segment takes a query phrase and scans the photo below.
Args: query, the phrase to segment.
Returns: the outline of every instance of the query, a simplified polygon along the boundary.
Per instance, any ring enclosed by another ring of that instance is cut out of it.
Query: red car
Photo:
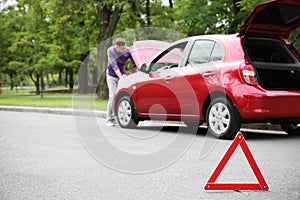
[[[300,134],[300,53],[292,43],[287,42],[291,31],[300,26],[300,0],[278,0],[258,5],[241,28],[239,35],[211,35],[190,37],[176,42],[170,45],[162,42],[152,41],[137,42],[132,49],[132,56],[140,70],[120,80],[115,97],[115,111],[120,127],[129,128],[136,126],[142,120],[169,120],[184,121],[188,126],[197,125],[206,122],[209,133],[218,138],[231,138],[235,136],[243,123],[263,122],[278,123],[289,134]]]

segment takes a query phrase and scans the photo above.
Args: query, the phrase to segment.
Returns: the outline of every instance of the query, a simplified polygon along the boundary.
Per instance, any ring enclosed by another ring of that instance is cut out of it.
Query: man
[[[124,77],[126,73],[125,70],[125,65],[128,59],[128,58],[132,59],[130,52],[130,48],[126,46],[126,42],[123,38],[118,38],[115,43],[115,45],[108,48],[107,53],[108,58],[107,77],[107,82],[109,93],[108,107],[107,114],[107,121],[106,125],[109,126],[114,126],[116,123],[116,121],[114,113],[112,109],[113,105],[114,96],[117,86],[119,79]]]

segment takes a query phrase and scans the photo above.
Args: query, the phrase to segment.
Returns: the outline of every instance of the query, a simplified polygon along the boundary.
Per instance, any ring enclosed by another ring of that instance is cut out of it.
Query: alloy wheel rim
[[[222,133],[226,132],[229,127],[230,121],[230,113],[228,108],[225,104],[221,103],[217,103],[213,105],[209,112],[209,125],[211,130],[215,133],[219,135],[224,134]]]
[[[132,115],[130,103],[127,101],[123,101],[119,104],[118,111],[118,118],[121,125],[126,126],[128,125],[131,119],[131,115]]]

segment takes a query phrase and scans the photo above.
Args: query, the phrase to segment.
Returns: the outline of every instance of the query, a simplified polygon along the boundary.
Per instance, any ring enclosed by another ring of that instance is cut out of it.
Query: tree
[[[53,60],[50,59],[49,62],[53,61],[52,66],[56,68],[61,75],[62,70],[66,70],[66,79],[71,90],[74,88],[74,73],[77,73],[80,66],[90,51],[91,47],[97,44],[91,38],[95,37],[94,25],[96,20],[94,9],[88,0],[78,1],[66,1],[54,0],[52,1],[43,1],[43,7],[46,9],[48,16],[54,44],[58,47],[57,51],[52,54],[52,57],[57,58]],[[84,76],[79,77],[80,81],[79,89],[82,93],[87,84],[87,77]]]
[[[10,86],[11,90],[12,90],[15,84],[15,79],[17,79],[17,75],[21,70],[22,72],[22,66],[18,59],[17,55],[13,54],[9,51],[8,50],[16,39],[13,37],[13,33],[20,31],[22,31],[24,22],[20,16],[21,14],[22,16],[22,10],[17,11],[14,6],[9,6],[1,11],[0,16],[1,14],[0,21],[1,24],[0,29],[0,47],[1,45],[0,52],[1,57],[0,62],[0,72],[7,74],[10,78]]]
[[[128,2],[123,0],[116,2],[109,0],[90,0],[90,2],[96,6],[97,12],[98,37],[97,36],[98,48],[97,46],[98,52],[98,58],[99,74],[102,74],[97,88],[97,92],[100,98],[107,98],[107,88],[105,78],[105,71],[107,63],[107,57],[106,52],[108,48],[112,43],[112,37],[116,28],[121,13],[122,13],[124,5]]]
[[[255,5],[267,1],[265,0],[256,0],[252,1],[242,0],[227,0],[211,1],[193,0],[189,1],[183,0],[176,0],[174,4],[175,10],[174,16],[176,25],[179,30],[186,33],[190,36],[194,35],[209,34],[228,34],[237,33],[240,27],[245,20],[253,9]],[[185,12],[188,10],[190,12]]]
[[[88,0],[84,1],[68,1],[70,0],[60,1],[56,0],[50,1],[44,0],[40,1],[34,0],[24,0],[18,2],[17,9],[13,8],[7,13],[0,12],[8,18],[14,16],[12,22],[8,24],[11,29],[15,29],[9,37],[12,41],[6,46],[9,46],[10,54],[15,56],[9,61],[5,62],[10,69],[14,69],[11,74],[19,67],[29,75],[36,87],[36,93],[40,94],[40,86],[43,91],[45,86],[44,80],[44,76],[50,73],[57,71],[61,74],[64,69],[66,72],[66,79],[71,91],[74,86],[74,76],[92,46],[96,44],[91,38],[95,38],[95,32],[93,26],[96,22],[95,14],[92,6]]]
[[[9,65],[13,67],[22,66],[22,70],[27,72],[34,83],[36,87],[36,93],[39,94],[40,92],[40,84],[43,91],[44,89],[44,72],[49,69],[48,61],[46,62],[45,58],[50,51],[51,47],[51,40],[49,31],[48,24],[45,13],[40,5],[39,1],[29,0],[25,0],[18,3],[18,7],[21,11],[20,19],[22,23],[22,28],[13,34],[14,40],[10,48],[10,53],[17,56],[15,60],[10,62]]]

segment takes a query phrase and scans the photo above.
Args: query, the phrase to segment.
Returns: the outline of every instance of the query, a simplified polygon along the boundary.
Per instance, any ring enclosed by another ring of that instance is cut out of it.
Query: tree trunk
[[[66,68],[65,71],[65,86],[68,87],[68,68]]]
[[[14,86],[14,75],[13,74],[9,74],[10,78],[10,90],[13,90]]]
[[[169,0],[169,5],[170,9],[174,10],[173,9],[174,5],[173,4],[173,0]],[[174,23],[174,19],[172,15],[170,19],[172,23]],[[173,12],[172,11],[172,13],[173,13]]]
[[[229,30],[229,34],[233,34],[236,33],[237,30],[235,29],[237,28],[239,23],[238,16],[238,15],[240,11],[240,7],[239,9],[238,2],[241,0],[233,0],[232,3],[233,3],[234,13],[234,17],[232,23],[231,22],[228,32]]]
[[[148,28],[151,24],[150,15],[150,0],[146,0],[146,24]]]
[[[44,76],[42,71],[41,74],[41,98],[43,98],[43,96],[45,89]]]
[[[98,58],[99,74],[100,78],[97,87],[96,91],[100,99],[107,99],[108,97],[108,88],[106,82],[106,76],[107,58],[107,53],[106,53],[109,46],[111,46],[111,40],[109,39],[100,43],[98,47]]]
[[[169,7],[172,8],[173,8],[173,0],[169,0]]]
[[[88,65],[89,57],[86,55],[82,55],[82,60],[81,58],[82,64],[78,71],[78,82],[79,86],[78,91],[79,93],[84,94],[88,92]]]
[[[106,81],[106,75],[105,73],[107,65],[107,50],[112,43],[112,37],[116,28],[117,23],[119,19],[120,14],[122,11],[123,6],[122,5],[104,4],[106,5],[98,6],[98,16],[99,28],[99,32],[97,40],[99,45],[98,46],[98,67],[99,75],[100,79],[98,84],[97,85],[97,89],[96,91],[99,97],[100,98],[104,99],[108,98],[108,93]]]
[[[49,74],[51,75],[52,82],[52,85],[49,86],[51,87],[53,85],[53,86],[57,86],[57,82],[54,77],[53,73]]]
[[[36,73],[36,95],[39,95],[40,93],[40,74]]]
[[[40,93],[40,81],[39,83],[40,79],[40,75],[38,73],[34,74],[36,75],[36,79],[35,80],[32,73],[29,75],[34,84],[36,88],[36,95],[39,95]]]
[[[63,85],[62,84],[62,70],[63,69],[59,70],[58,83],[59,86]]]
[[[97,84],[97,80],[98,82],[97,78],[98,80],[98,69],[96,68],[95,67],[92,71],[92,85],[94,88]]]
[[[47,73],[45,74],[46,80],[46,86],[44,87],[49,88],[50,88],[50,82],[49,77],[49,73]]]
[[[69,68],[68,72],[69,70],[69,85],[70,91],[73,91],[74,85],[74,76],[73,75],[74,73],[72,68]]]

